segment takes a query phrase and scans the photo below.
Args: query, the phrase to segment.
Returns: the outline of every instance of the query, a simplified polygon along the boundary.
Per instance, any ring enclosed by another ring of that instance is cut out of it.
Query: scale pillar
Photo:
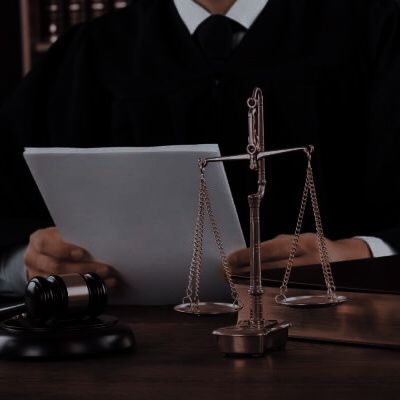
[[[254,250],[250,252],[250,266],[251,270],[250,279],[250,286],[248,291],[251,301],[250,314],[251,312],[250,318],[251,322],[256,326],[261,324],[259,323],[263,321],[263,307],[262,298],[264,291],[262,287],[261,269],[260,230],[260,208],[261,198],[257,193],[252,195],[248,196],[248,200],[250,209],[250,240],[251,244],[250,248]]]
[[[213,333],[217,338],[221,352],[227,355],[240,356],[252,356],[259,357],[272,350],[285,348],[288,336],[289,323],[285,321],[268,320],[264,319],[263,310],[263,296],[264,292],[262,284],[261,268],[260,235],[260,206],[263,195],[263,187],[257,193],[248,196],[250,212],[250,286],[248,291],[250,299],[250,316],[249,320],[239,321],[236,326],[226,327],[215,330]]]

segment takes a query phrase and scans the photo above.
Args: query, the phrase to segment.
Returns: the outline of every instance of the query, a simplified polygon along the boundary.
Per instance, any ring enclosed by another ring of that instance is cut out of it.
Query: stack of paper
[[[85,248],[97,259],[112,265],[121,272],[126,284],[119,289],[112,299],[113,303],[142,304],[175,304],[181,301],[187,285],[198,199],[199,175],[198,158],[219,156],[218,145],[198,145],[143,148],[103,148],[89,149],[55,148],[27,148],[24,154],[26,160],[52,216],[65,241],[77,244]],[[212,204],[221,230],[226,252],[229,253],[245,245],[242,233],[222,163],[207,166],[207,176]],[[218,251],[208,227],[204,245],[204,265],[201,281],[201,300],[221,300],[229,298],[229,291],[223,277]]]

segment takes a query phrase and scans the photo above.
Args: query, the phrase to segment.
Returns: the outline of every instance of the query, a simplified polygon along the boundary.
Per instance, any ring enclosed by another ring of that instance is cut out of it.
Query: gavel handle
[[[2,321],[20,314],[24,312],[26,309],[25,303],[19,303],[15,304],[11,304],[6,306],[0,307],[0,321]]]

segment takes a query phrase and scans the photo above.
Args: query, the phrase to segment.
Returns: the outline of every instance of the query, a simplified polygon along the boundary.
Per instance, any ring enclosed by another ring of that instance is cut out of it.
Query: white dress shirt
[[[25,251],[25,246],[19,246],[0,255],[0,295],[22,295],[26,282],[26,273],[23,261],[23,255]],[[226,16],[242,25],[245,29],[249,29],[266,5],[269,0],[237,0],[226,14]],[[193,0],[174,0],[175,5],[180,16],[187,28],[192,35],[200,24],[212,14]],[[395,250],[381,239],[374,237],[359,236],[357,238],[366,242],[370,249],[373,257],[378,257],[394,255],[396,254]],[[245,32],[241,32],[235,41],[239,41],[245,34]]]
[[[237,22],[248,30],[264,8],[268,1],[269,0],[237,0],[225,15],[231,19]],[[193,34],[199,25],[212,14],[193,0],[173,0],[180,16],[191,34]]]

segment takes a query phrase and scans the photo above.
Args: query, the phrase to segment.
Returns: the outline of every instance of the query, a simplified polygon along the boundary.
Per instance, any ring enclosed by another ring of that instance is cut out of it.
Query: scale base
[[[25,318],[11,319],[5,321],[0,324],[0,358],[9,359],[61,359],[65,358],[94,356],[111,354],[133,350],[135,346],[135,337],[129,326],[119,323],[117,318],[104,315],[97,318],[89,318],[78,321],[65,321],[51,322],[41,325],[33,324]]]
[[[228,356],[242,356],[259,357],[270,351],[284,349],[286,345],[290,323],[285,321],[267,320],[262,322],[261,326],[256,326],[249,321],[240,321],[237,326],[224,327],[216,330],[212,333],[216,336],[221,352]]]

